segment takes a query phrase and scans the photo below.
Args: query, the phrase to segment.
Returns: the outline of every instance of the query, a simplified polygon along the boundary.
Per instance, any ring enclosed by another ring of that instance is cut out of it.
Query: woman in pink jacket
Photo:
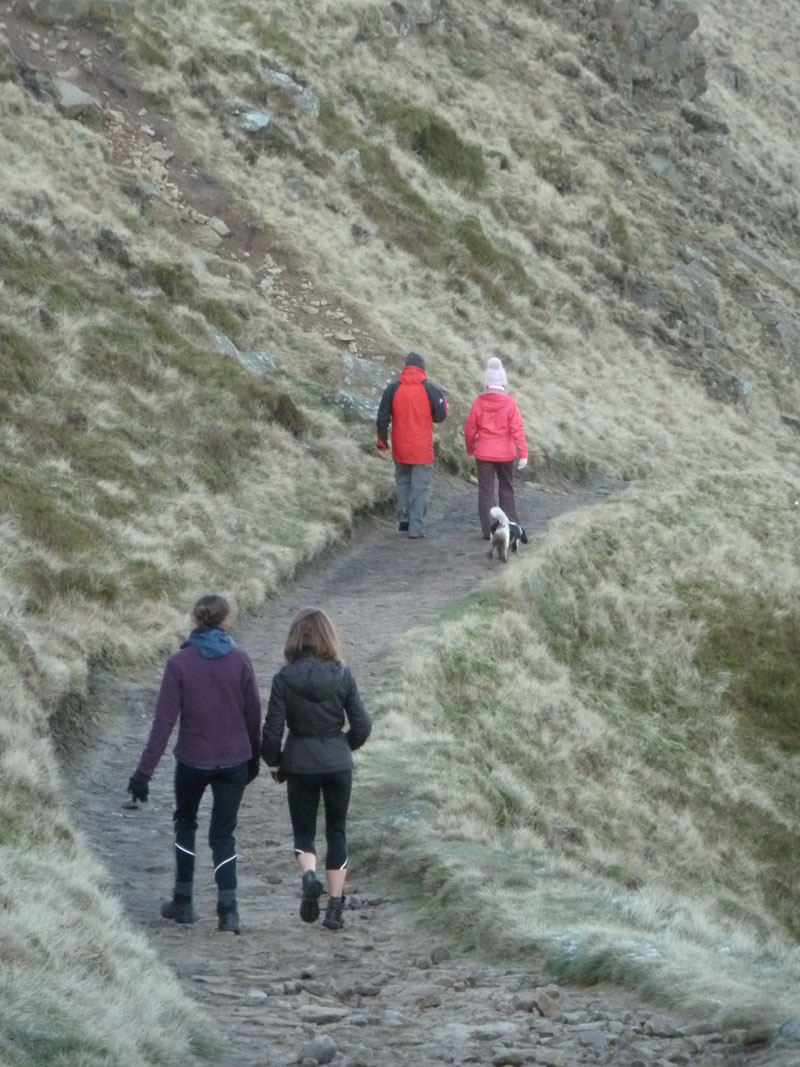
[[[514,461],[521,472],[528,464],[528,452],[521,415],[515,400],[506,392],[507,378],[501,360],[492,356],[487,363],[484,379],[484,389],[474,401],[464,426],[465,441],[467,454],[476,458],[478,485],[478,509],[483,538],[489,541],[491,524],[490,511],[495,502],[495,479],[498,486],[498,503],[509,519],[519,522],[516,510],[513,482]]]

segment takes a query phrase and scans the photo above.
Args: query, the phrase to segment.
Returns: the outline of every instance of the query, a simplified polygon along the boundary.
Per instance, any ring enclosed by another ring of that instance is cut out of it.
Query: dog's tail
[[[493,506],[490,510],[490,515],[495,522],[499,525],[508,526],[509,522],[508,516],[505,513],[499,506]]]

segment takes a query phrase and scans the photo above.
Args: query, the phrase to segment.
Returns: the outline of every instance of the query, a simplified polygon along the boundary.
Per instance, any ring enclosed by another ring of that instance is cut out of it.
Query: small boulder
[[[298,1056],[298,1062],[311,1061],[320,1065],[329,1063],[336,1057],[338,1050],[336,1044],[329,1035],[319,1035],[301,1046]]]
[[[96,100],[88,93],[81,89],[73,83],[63,78],[56,78],[53,86],[55,97],[56,105],[65,117],[72,119],[77,119],[93,111],[99,112],[100,106]]]

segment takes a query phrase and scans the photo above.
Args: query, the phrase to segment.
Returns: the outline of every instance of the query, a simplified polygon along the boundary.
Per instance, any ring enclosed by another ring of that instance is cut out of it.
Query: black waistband
[[[342,732],[341,728],[340,728],[326,732],[320,733],[303,733],[293,730],[288,730],[291,736],[301,739],[324,739],[339,736]]]

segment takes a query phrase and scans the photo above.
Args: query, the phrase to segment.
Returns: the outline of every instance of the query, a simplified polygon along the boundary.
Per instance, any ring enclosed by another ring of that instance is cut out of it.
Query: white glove
[[[528,458],[524,457],[519,459],[518,465],[517,469],[520,471],[524,470],[528,464]]]

